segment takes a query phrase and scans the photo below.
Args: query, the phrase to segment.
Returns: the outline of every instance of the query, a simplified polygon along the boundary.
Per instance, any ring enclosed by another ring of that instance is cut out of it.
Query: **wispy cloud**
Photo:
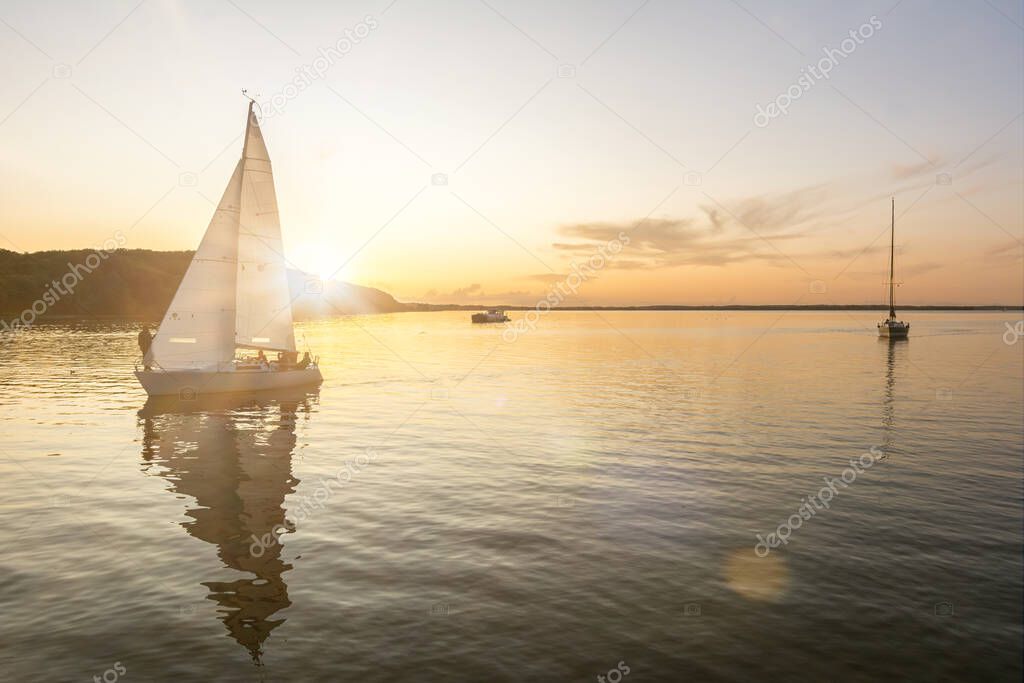
[[[1019,241],[1011,239],[1000,243],[986,250],[984,254],[984,260],[999,263],[1015,263],[1024,260],[1024,247]]]
[[[866,256],[884,251],[888,251],[888,245],[874,244],[867,247],[854,247],[846,249],[835,249],[824,252],[824,256],[833,259],[848,259],[861,256]]]
[[[431,289],[423,295],[423,300],[445,303],[506,303],[513,304],[522,302],[536,296],[536,294],[522,290],[504,291],[489,293],[481,283],[473,283],[457,288],[448,292],[440,292],[436,289]]]
[[[906,278],[919,276],[932,271],[940,269],[949,264],[929,261],[901,267],[900,271],[900,275]]]
[[[897,179],[904,180],[918,177],[924,174],[929,174],[934,175],[942,166],[944,162],[943,158],[934,155],[930,159],[916,163],[906,164],[893,164],[890,170],[893,177]]]
[[[826,183],[797,189],[783,194],[751,197],[740,200],[733,205],[726,204],[726,208],[746,227],[756,229],[762,233],[767,230],[790,231],[822,217],[825,212],[825,204],[829,197],[829,188]],[[706,214],[710,209],[702,207]]]
[[[563,279],[564,275],[548,272],[550,273],[541,273],[528,275],[525,279],[539,281],[545,283],[557,282]]]
[[[474,283],[454,290],[449,294],[450,297],[457,298],[465,298],[482,292],[482,285],[478,283]]]
[[[572,239],[551,243],[554,249],[570,256],[583,256],[593,252],[595,245],[615,239],[621,231],[629,235],[629,245],[608,266],[613,269],[639,269],[686,266],[723,266],[733,263],[757,261],[780,265],[790,263],[781,244],[806,238],[817,229],[828,192],[826,185],[817,185],[778,195],[750,197],[728,202],[709,201],[698,206],[698,215],[693,217],[663,217],[626,221],[597,221],[563,225],[558,230],[559,235]]]

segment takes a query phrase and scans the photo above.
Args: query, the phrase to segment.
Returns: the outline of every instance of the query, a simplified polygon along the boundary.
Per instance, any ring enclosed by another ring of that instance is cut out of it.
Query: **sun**
[[[314,272],[319,279],[324,282],[328,282],[334,279],[338,272],[338,268],[335,266],[325,265],[321,264],[316,268]]]
[[[325,283],[339,278],[343,274],[342,262],[336,258],[337,252],[333,246],[325,244],[306,242],[294,249],[289,260],[292,266],[308,274],[314,276]]]

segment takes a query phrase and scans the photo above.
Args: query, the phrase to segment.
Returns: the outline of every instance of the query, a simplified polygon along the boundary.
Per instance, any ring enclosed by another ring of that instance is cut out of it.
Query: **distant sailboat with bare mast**
[[[243,151],[201,242],[194,255],[144,359],[144,369],[136,368],[136,376],[149,395],[177,395],[187,397],[202,393],[249,391],[318,384],[323,380],[316,361],[307,355],[299,362],[294,337],[290,295],[271,162],[254,109],[255,101],[250,98]],[[259,350],[259,357],[247,359],[235,358],[238,349]],[[277,362],[267,361],[263,351],[279,353]]]
[[[891,208],[891,232],[889,286],[889,317],[877,325],[879,336],[891,339],[905,339],[909,336],[910,323],[897,320],[894,305],[894,200],[893,197]]]

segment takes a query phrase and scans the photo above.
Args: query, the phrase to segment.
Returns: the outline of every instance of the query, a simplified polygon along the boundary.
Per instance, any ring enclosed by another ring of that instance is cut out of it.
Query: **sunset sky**
[[[0,3],[0,247],[19,251],[95,247],[121,229],[130,248],[194,249],[241,152],[246,106],[241,87],[256,92],[268,111],[262,125],[274,166],[287,258],[297,268],[385,290],[404,301],[531,304],[622,230],[630,242],[581,287],[574,304],[880,303],[886,276],[890,195],[896,197],[898,299],[915,304],[1023,303],[1024,15],[1012,0],[888,0],[884,2],[608,0],[555,3],[504,0],[293,2],[262,0],[107,0],[95,3],[40,0]],[[798,92],[783,115],[754,118],[792,85]],[[834,61],[826,79],[809,72],[830,50]],[[299,80],[310,83],[296,93],[285,87]]]

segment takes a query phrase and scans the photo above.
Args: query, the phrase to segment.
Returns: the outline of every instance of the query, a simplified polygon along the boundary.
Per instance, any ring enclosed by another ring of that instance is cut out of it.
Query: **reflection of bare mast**
[[[248,405],[189,412],[172,411],[146,416],[144,411],[143,458],[166,467],[161,473],[171,484],[171,490],[190,496],[196,503],[185,511],[190,520],[181,524],[190,535],[214,545],[224,566],[245,574],[231,581],[202,581],[209,591],[208,599],[214,600],[231,637],[246,648],[256,663],[260,663],[265,639],[284,619],[273,619],[275,614],[291,605],[283,575],[293,567],[281,559],[282,544],[274,542],[252,552],[254,541],[274,532],[275,527],[286,526],[284,500],[299,482],[291,474],[291,457],[296,443],[295,426],[298,401],[257,404],[250,400]]]
[[[886,370],[886,385],[883,406],[882,420],[883,426],[883,442],[882,446],[884,451],[888,452],[892,442],[892,432],[894,428],[894,413],[895,357],[896,345],[892,344],[886,344],[888,350]]]

